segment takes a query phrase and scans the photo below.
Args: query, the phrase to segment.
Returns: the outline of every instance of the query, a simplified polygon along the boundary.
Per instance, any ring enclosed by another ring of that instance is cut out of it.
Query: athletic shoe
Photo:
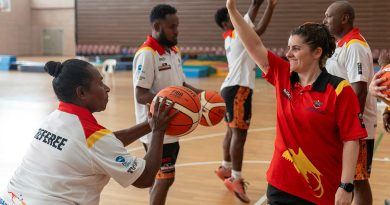
[[[242,202],[247,203],[251,202],[246,193],[247,185],[248,183],[244,181],[245,180],[241,178],[239,179],[235,179],[232,177],[229,178],[224,180],[224,184],[229,190],[234,192],[237,198],[239,198]]]
[[[384,202],[385,205],[390,205],[390,200],[388,199],[387,198]]]
[[[219,167],[214,171],[217,176],[222,180],[224,181],[226,179],[231,177],[231,170],[230,168],[226,168],[222,166]]]

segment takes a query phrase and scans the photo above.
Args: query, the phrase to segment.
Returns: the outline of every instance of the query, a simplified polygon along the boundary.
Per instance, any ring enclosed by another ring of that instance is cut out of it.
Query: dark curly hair
[[[298,35],[304,38],[304,43],[308,44],[311,50],[313,51],[318,47],[322,48],[322,54],[320,58],[319,65],[320,63],[320,68],[323,68],[327,58],[331,57],[333,54],[335,50],[336,46],[335,39],[333,35],[331,35],[328,29],[324,24],[316,23],[306,23],[296,28],[291,31],[290,35]]]
[[[220,27],[223,28],[222,24],[223,22],[227,22],[229,20],[228,11],[226,7],[224,7],[219,9],[218,9],[215,14],[214,16],[216,24]]]
[[[176,8],[173,7],[167,4],[158,4],[151,10],[150,17],[150,23],[152,23],[157,20],[161,19],[165,19],[166,15],[174,14],[178,13],[177,12]]]

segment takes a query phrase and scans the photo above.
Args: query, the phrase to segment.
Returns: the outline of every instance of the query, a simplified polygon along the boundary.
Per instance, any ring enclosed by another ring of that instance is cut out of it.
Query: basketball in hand
[[[388,89],[382,91],[382,93],[387,95],[390,96],[390,64],[387,65],[383,68],[381,69],[385,71],[386,72],[379,77],[382,78],[387,78],[387,80],[379,85],[382,86],[386,86],[387,84]]]
[[[171,86],[164,89],[157,93],[151,104],[150,108],[150,112],[154,114],[154,104],[156,100],[162,101],[165,96],[167,99],[166,104],[175,103],[174,107],[170,111],[171,114],[177,110],[179,111],[172,119],[169,124],[165,134],[171,136],[180,137],[188,134],[196,128],[199,123],[201,112],[201,107],[199,99],[195,92],[185,87],[181,86]]]

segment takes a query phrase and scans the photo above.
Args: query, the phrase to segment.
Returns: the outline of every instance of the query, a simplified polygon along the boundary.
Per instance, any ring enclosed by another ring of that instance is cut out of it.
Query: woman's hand
[[[381,86],[379,85],[387,80],[386,78],[381,78],[381,75],[387,71],[379,70],[374,76],[369,86],[369,90],[370,94],[375,96],[376,97],[387,100],[388,101],[390,100],[389,96],[381,92],[389,88],[385,85],[386,86]]]
[[[173,107],[175,103],[170,101],[167,101],[167,98],[165,97],[160,101],[158,96],[154,104],[154,113],[149,112],[148,115],[148,122],[153,133],[154,132],[164,132],[164,134],[167,128],[169,123],[172,119],[179,111],[177,110],[174,112],[170,112]],[[150,106],[148,103],[147,106],[148,110],[150,110]]]

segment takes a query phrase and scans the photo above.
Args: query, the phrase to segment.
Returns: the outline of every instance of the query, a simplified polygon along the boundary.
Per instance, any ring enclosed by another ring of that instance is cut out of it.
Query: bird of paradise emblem
[[[314,196],[318,198],[321,198],[324,192],[323,186],[321,181],[321,177],[322,175],[306,156],[303,152],[301,148],[299,148],[298,153],[295,153],[293,149],[289,149],[283,152],[282,157],[287,160],[293,164],[297,172],[303,176],[306,181],[310,186],[314,192]]]

